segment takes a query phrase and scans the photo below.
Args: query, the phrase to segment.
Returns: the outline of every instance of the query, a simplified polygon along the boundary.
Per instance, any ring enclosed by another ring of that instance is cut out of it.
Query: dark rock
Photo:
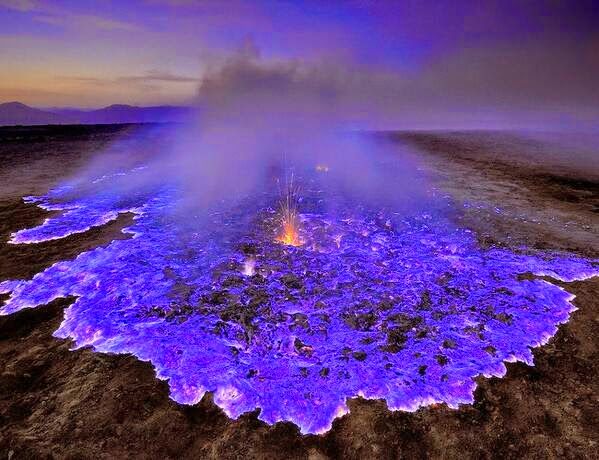
[[[355,359],[359,361],[363,361],[366,359],[367,355],[365,352],[361,351],[355,351],[357,352],[353,352],[352,355],[354,358]]]
[[[456,342],[452,339],[445,339],[442,344],[443,347],[446,348],[451,349],[455,349],[456,347]]]
[[[445,366],[447,363],[448,365],[449,360],[446,356],[442,355],[436,355],[435,358],[438,364],[442,366]]]

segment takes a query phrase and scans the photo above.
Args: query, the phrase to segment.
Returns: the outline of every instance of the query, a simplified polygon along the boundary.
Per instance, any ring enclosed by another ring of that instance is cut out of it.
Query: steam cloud
[[[172,148],[158,158],[160,174],[168,174],[179,181],[186,193],[186,206],[207,207],[223,199],[232,200],[276,186],[272,178],[282,178],[291,171],[314,170],[316,165],[323,164],[328,167],[327,182],[337,191],[401,208],[414,202],[423,192],[421,178],[416,176],[415,160],[406,147],[399,152],[395,145],[392,154],[385,142],[354,130],[376,118],[376,101],[351,93],[357,82],[362,86],[370,79],[374,88],[380,76],[362,74],[358,75],[297,61],[267,62],[261,60],[255,50],[249,47],[222,61],[212,64],[201,82],[197,98],[198,116],[174,135]]]

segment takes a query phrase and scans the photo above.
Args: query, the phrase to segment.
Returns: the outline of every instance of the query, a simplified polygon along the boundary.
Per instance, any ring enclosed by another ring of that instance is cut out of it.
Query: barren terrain
[[[169,399],[167,383],[156,380],[151,366],[132,357],[97,354],[87,349],[69,352],[69,343],[51,337],[61,321],[63,308],[73,299],[56,301],[47,306],[0,318],[0,458],[323,458],[592,458],[599,447],[599,278],[569,284],[568,290],[576,295],[577,310],[548,345],[534,351],[536,365],[508,364],[508,375],[502,379],[479,378],[475,404],[455,411],[439,405],[410,413],[388,411],[382,401],[351,400],[351,413],[335,421],[331,431],[321,436],[301,436],[295,426],[286,422],[269,427],[250,413],[232,421],[206,397],[196,407],[181,406]],[[556,135],[535,138],[515,133],[485,132],[442,133],[404,132],[379,134],[416,148],[439,189],[459,200],[487,204],[466,210],[460,223],[476,231],[481,245],[565,250],[586,257],[599,257],[599,149]],[[111,224],[60,240],[30,245],[6,245],[10,233],[40,223],[46,214],[35,206],[23,203],[22,196],[42,193],[104,150],[113,140],[136,132],[139,126],[0,128],[0,279],[27,279],[56,261],[74,258],[80,252],[126,236],[119,232],[131,219],[124,215]]]

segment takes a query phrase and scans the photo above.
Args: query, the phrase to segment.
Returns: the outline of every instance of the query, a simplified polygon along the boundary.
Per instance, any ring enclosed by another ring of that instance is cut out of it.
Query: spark
[[[281,243],[292,246],[301,246],[302,242],[299,235],[299,213],[298,209],[299,189],[294,182],[294,175],[292,172],[290,178],[286,177],[286,182],[279,205],[279,215],[282,232],[275,240]]]

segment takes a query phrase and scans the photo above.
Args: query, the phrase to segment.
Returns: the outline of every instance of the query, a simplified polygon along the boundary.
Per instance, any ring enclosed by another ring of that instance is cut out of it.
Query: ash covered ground
[[[598,169],[592,152],[554,135],[539,140],[511,133],[471,133],[376,133],[380,137],[417,148],[439,198],[425,211],[403,218],[351,202],[337,208],[334,217],[320,207],[318,177],[305,175],[300,248],[287,247],[277,242],[272,197],[262,197],[254,212],[231,210],[230,215],[216,214],[224,230],[231,221],[235,229],[217,237],[202,235],[195,241],[172,241],[171,263],[158,260],[159,278],[146,278],[139,266],[130,274],[164,296],[134,311],[141,324],[160,324],[162,335],[145,348],[125,339],[124,316],[106,325],[106,311],[87,314],[103,301],[86,294],[86,280],[67,277],[92,271],[99,265],[114,267],[132,243],[151,265],[152,249],[164,243],[162,234],[143,240],[153,227],[139,210],[140,203],[124,203],[114,215],[99,202],[80,207],[88,224],[66,237],[60,225],[17,237],[45,240],[34,244],[5,244],[1,248],[1,280],[26,280],[63,260],[33,281],[6,285],[6,312],[17,312],[1,319],[2,387],[2,448],[16,456],[163,456],[266,457],[462,456],[465,449],[474,456],[521,455],[589,456],[596,442],[597,318],[597,278],[568,283],[564,282],[593,271],[597,253]],[[15,231],[39,226],[48,214],[22,196],[41,196],[116,138],[134,138],[121,154],[149,155],[134,126],[125,127],[2,129],[2,236],[5,243]],[[475,378],[479,388],[463,383],[479,374],[503,376],[505,360],[533,361],[527,347],[545,343],[571,312],[569,292],[577,309],[547,345],[533,350],[535,366],[508,363],[506,378]],[[171,398],[194,406],[180,406],[169,399],[169,385],[155,380],[152,367],[132,357],[92,353],[90,346],[100,351],[130,353],[152,362],[163,379],[169,377]],[[203,326],[209,340],[189,359],[175,359]],[[74,340],[78,350],[69,352],[74,343],[52,337],[74,295],[80,298],[57,335]],[[95,292],[109,306],[132,290],[117,292]],[[243,398],[216,391],[216,382],[233,383]],[[294,364],[278,370],[270,358],[278,354]],[[180,267],[203,262],[206,270],[182,271]],[[105,258],[75,257],[91,249]],[[164,353],[164,335],[172,339],[168,355]],[[427,405],[413,414],[386,408],[414,409]],[[256,272],[243,273],[249,259]],[[113,275],[123,281],[127,274],[115,269]],[[222,352],[216,367],[209,357]],[[488,306],[467,310],[483,300]],[[217,350],[206,346],[215,342],[223,346]],[[319,436],[301,436],[305,433],[326,432]],[[15,311],[49,302],[48,306]],[[456,259],[462,266],[454,276]]]

